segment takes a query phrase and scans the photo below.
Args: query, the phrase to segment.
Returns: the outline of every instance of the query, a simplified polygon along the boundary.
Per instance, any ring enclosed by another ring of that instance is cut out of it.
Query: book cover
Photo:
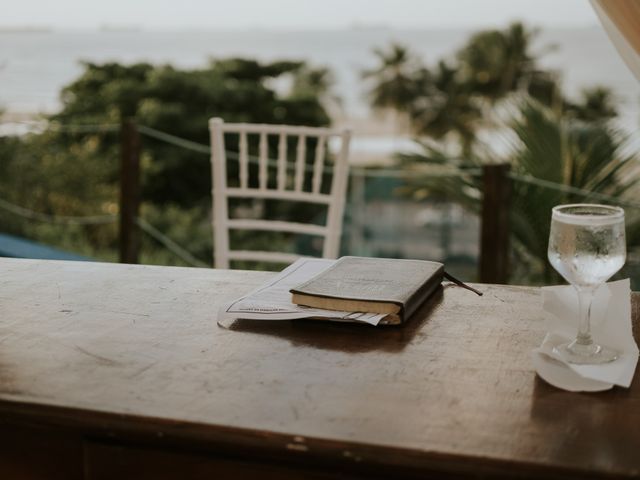
[[[385,323],[401,323],[407,320],[416,309],[436,290],[443,280],[444,268],[442,263],[429,261],[358,257],[342,257],[326,270],[310,280],[290,290],[293,303],[322,309],[379,313],[388,315]]]

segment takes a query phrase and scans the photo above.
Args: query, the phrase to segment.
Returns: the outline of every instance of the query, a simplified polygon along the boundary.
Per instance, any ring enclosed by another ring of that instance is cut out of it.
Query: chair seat
[[[248,230],[277,231],[291,233],[318,235],[322,236],[327,234],[328,230],[326,226],[293,222],[266,220],[244,219],[228,219],[226,225],[232,229]]]
[[[278,252],[260,251],[234,250],[230,250],[227,257],[231,260],[258,261],[272,262],[277,263],[291,263],[304,256],[295,254]]]

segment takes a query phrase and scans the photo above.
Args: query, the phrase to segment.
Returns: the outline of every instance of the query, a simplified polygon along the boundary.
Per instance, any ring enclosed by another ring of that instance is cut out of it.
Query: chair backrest
[[[209,122],[211,137],[211,145],[214,248],[214,267],[228,269],[230,260],[241,260],[289,263],[300,257],[296,254],[267,251],[229,250],[229,230],[241,230],[273,231],[320,236],[324,239],[322,254],[323,258],[336,258],[339,252],[342,223],[348,179],[348,159],[350,131],[316,127],[237,123],[226,123],[220,118],[212,118]],[[283,221],[250,219],[233,219],[229,217],[229,198],[269,199],[322,204],[327,206],[326,224],[322,225]],[[328,191],[323,186],[323,179],[327,177],[326,161],[328,157],[328,141],[336,136],[341,142],[334,159],[333,170]],[[293,176],[288,175],[288,163],[287,146],[292,137],[297,138]],[[228,153],[225,147],[225,135],[238,135],[238,155]],[[238,160],[238,177],[231,187],[227,173],[228,160]],[[307,139],[316,139],[314,152],[309,152],[313,158],[313,165],[307,165]],[[277,137],[277,153],[273,161],[269,159],[270,137]],[[250,137],[259,144],[257,159],[249,154]],[[257,179],[250,179],[250,163],[257,160]],[[276,178],[269,178],[269,169],[275,162]],[[311,176],[310,180],[305,174],[308,170]]]

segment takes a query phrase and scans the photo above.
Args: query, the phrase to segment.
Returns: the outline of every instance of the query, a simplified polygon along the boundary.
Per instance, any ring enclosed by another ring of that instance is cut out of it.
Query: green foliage
[[[166,204],[159,206],[148,202],[143,205],[141,217],[181,246],[186,246],[188,251],[207,265],[212,265],[212,237],[209,205],[196,206],[188,209],[174,204]],[[147,235],[142,235],[141,256],[141,263],[146,264],[169,265],[189,266],[191,265],[178,258],[174,254],[160,245],[156,239],[151,238]]]
[[[63,90],[63,109],[52,119],[65,123],[92,123],[119,122],[122,118],[135,116],[140,124],[203,144],[209,144],[208,119],[216,115],[230,122],[285,123],[308,125],[328,125],[329,119],[316,95],[308,88],[305,95],[279,95],[268,81],[286,75],[293,75],[307,66],[301,62],[279,62],[264,64],[251,60],[235,58],[224,60],[212,61],[208,69],[180,70],[170,66],[153,66],[146,64],[126,66],[115,64],[98,65],[87,62],[83,75]],[[192,152],[159,141],[145,139],[144,198],[155,203],[174,203],[188,208],[205,202],[210,196],[210,176],[202,173],[209,171],[209,159],[205,156],[194,156]]]
[[[538,31],[528,29],[522,24],[517,22],[512,24],[504,30],[487,30],[473,35],[462,49],[458,51],[457,56],[461,70],[461,82],[467,84],[474,93],[492,101],[499,99],[510,93],[523,87],[536,72],[535,67],[535,58],[530,51],[532,42]]]
[[[615,103],[616,103],[613,93],[609,88],[600,86],[584,89],[581,93],[581,97],[577,103],[567,102],[565,108],[568,114],[574,116],[575,118],[589,122],[607,120],[616,117],[618,113]]]
[[[81,76],[64,88],[61,94],[62,109],[48,119],[56,125],[114,125],[116,132],[77,132],[52,129],[45,133],[16,138],[0,137],[0,194],[3,198],[36,211],[59,215],[116,214],[118,209],[120,140],[118,130],[121,120],[134,116],[138,124],[206,145],[209,141],[208,119],[217,116],[231,122],[282,123],[316,126],[326,126],[331,122],[319,97],[330,89],[329,71],[309,67],[304,62],[288,61],[264,63],[242,58],[213,60],[206,68],[187,70],[141,63],[130,65],[85,63]],[[142,216],[205,262],[211,264],[211,173],[209,156],[145,136],[142,140],[142,179],[143,195]],[[116,259],[117,232],[116,225],[78,226],[40,225],[22,221],[8,213],[1,213],[2,230],[107,260]],[[183,264],[155,241],[145,238],[142,251],[144,263]],[[283,92],[276,89],[287,77],[294,86],[290,92]],[[228,149],[237,151],[237,145],[230,144]]]
[[[633,174],[635,157],[624,152],[625,135],[606,124],[590,123],[559,116],[532,103],[525,103],[521,110],[522,116],[511,123],[522,145],[513,152],[512,161],[514,174],[528,176],[581,189],[596,194],[604,194],[622,200],[637,188],[640,178]],[[555,274],[546,260],[551,207],[564,203],[603,203],[598,198],[571,193],[564,193],[540,186],[515,181],[513,187],[512,220],[513,235],[516,240],[516,246],[534,258],[537,264],[534,271],[541,272],[545,281],[549,282]],[[631,228],[634,222],[631,217],[628,221]],[[631,244],[636,239],[629,238]]]
[[[3,198],[44,213],[63,215],[87,215],[92,207],[92,214],[109,214],[113,208],[112,202],[116,189],[113,183],[113,167],[97,155],[102,141],[109,136],[113,142],[118,138],[110,134],[94,134],[85,136],[68,146],[57,141],[58,135],[50,132],[38,135],[29,135],[25,137],[0,137],[0,191]]]
[[[538,69],[536,56],[531,52],[531,45],[538,32],[516,22],[502,30],[488,30],[472,35],[465,45],[455,52],[452,59],[441,60],[431,69],[424,65],[406,47],[392,43],[388,52],[378,49],[374,50],[379,65],[376,69],[363,72],[364,77],[374,82],[370,92],[371,105],[375,108],[391,108],[408,115],[414,133],[420,136],[428,136],[438,140],[454,139],[460,147],[460,155],[469,156],[479,129],[493,126],[495,122],[491,108],[498,102],[515,93],[526,93],[546,105],[563,105],[555,73]]]
[[[419,63],[406,47],[396,43],[392,43],[387,51],[376,48],[374,52],[380,65],[374,69],[363,71],[361,77],[374,83],[368,93],[372,107],[379,110],[394,109],[403,112],[408,111],[418,92],[416,88],[419,84],[416,72]]]
[[[637,158],[625,152],[627,139],[623,133],[602,122],[589,123],[562,115],[532,100],[524,100],[519,103],[517,110],[508,124],[517,137],[507,158],[514,176],[510,208],[512,235],[516,268],[512,280],[517,281],[543,281],[548,284],[556,277],[547,260],[547,249],[551,208],[560,203],[602,203],[601,199],[592,195],[603,194],[623,200],[637,192],[640,180],[634,173]],[[425,144],[423,154],[401,155],[404,165],[428,165],[453,174],[445,177],[417,177],[405,192],[420,197],[432,195],[459,203],[470,211],[480,213],[483,184],[476,168],[495,160],[477,153],[461,161],[439,148]],[[521,180],[529,178],[540,180],[588,191],[590,195],[562,191]],[[638,242],[638,217],[628,215],[629,244]]]
[[[25,137],[0,137],[0,197],[12,203],[46,214],[64,216],[111,215],[117,213],[117,187],[114,183],[113,165],[99,153],[101,142],[108,137],[117,142],[117,137],[112,134],[94,134],[83,136],[71,145],[66,146],[57,140],[58,134],[45,133],[38,135],[29,135]],[[0,214],[0,225],[3,232],[22,236],[40,241],[44,243],[81,254],[108,260],[116,256],[112,253],[116,247],[116,225],[62,225],[28,221],[3,210]]]
[[[379,67],[365,75],[375,81],[370,96],[372,107],[393,108],[407,116],[423,152],[398,156],[403,168],[415,169],[416,174],[400,191],[417,199],[428,197],[435,201],[450,200],[458,203],[470,211],[479,213],[482,203],[482,186],[479,172],[482,165],[501,161],[511,163],[513,175],[549,183],[514,181],[510,208],[512,231],[515,281],[551,281],[555,274],[546,260],[551,207],[561,203],[602,202],[601,198],[574,194],[552,189],[547,185],[557,184],[625,200],[637,190],[638,178],[633,166],[636,158],[625,152],[625,137],[607,122],[618,115],[614,96],[609,89],[602,87],[587,88],[577,100],[566,99],[560,90],[557,73],[540,69],[532,44],[538,32],[519,23],[514,23],[503,30],[488,30],[476,33],[450,58],[441,59],[432,69],[424,65],[405,47],[393,43],[387,53],[376,49]],[[511,151],[503,158],[497,157],[493,149],[477,140],[481,130],[496,142],[512,136]],[[640,226],[636,215],[627,214],[630,245],[639,240]],[[505,123],[502,118],[516,104],[510,122]],[[426,164],[433,176],[420,171]]]
[[[329,93],[335,81],[332,71],[325,67],[315,68],[304,66],[297,69],[293,80],[292,93],[292,97],[310,97],[314,98],[318,96],[323,96]]]
[[[409,110],[411,122],[414,130],[419,134],[426,135],[439,140],[446,139],[453,134],[461,143],[463,155],[468,154],[475,137],[477,126],[482,117],[481,105],[473,95],[473,91],[468,84],[456,81],[460,70],[460,66],[452,66],[442,61],[438,63],[434,74],[423,68],[420,73],[423,87],[412,103]]]

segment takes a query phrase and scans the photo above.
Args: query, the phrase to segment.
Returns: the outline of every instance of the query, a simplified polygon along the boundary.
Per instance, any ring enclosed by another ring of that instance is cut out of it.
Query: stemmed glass
[[[624,211],[618,207],[590,204],[573,204],[553,207],[548,250],[548,257],[551,264],[567,281],[575,287],[578,297],[580,314],[578,332],[575,340],[555,347],[554,351],[568,362],[578,364],[600,364],[610,362],[617,358],[618,352],[610,348],[598,344],[592,338],[590,320],[591,308],[594,292],[624,265],[626,256],[626,248],[624,218]]]

